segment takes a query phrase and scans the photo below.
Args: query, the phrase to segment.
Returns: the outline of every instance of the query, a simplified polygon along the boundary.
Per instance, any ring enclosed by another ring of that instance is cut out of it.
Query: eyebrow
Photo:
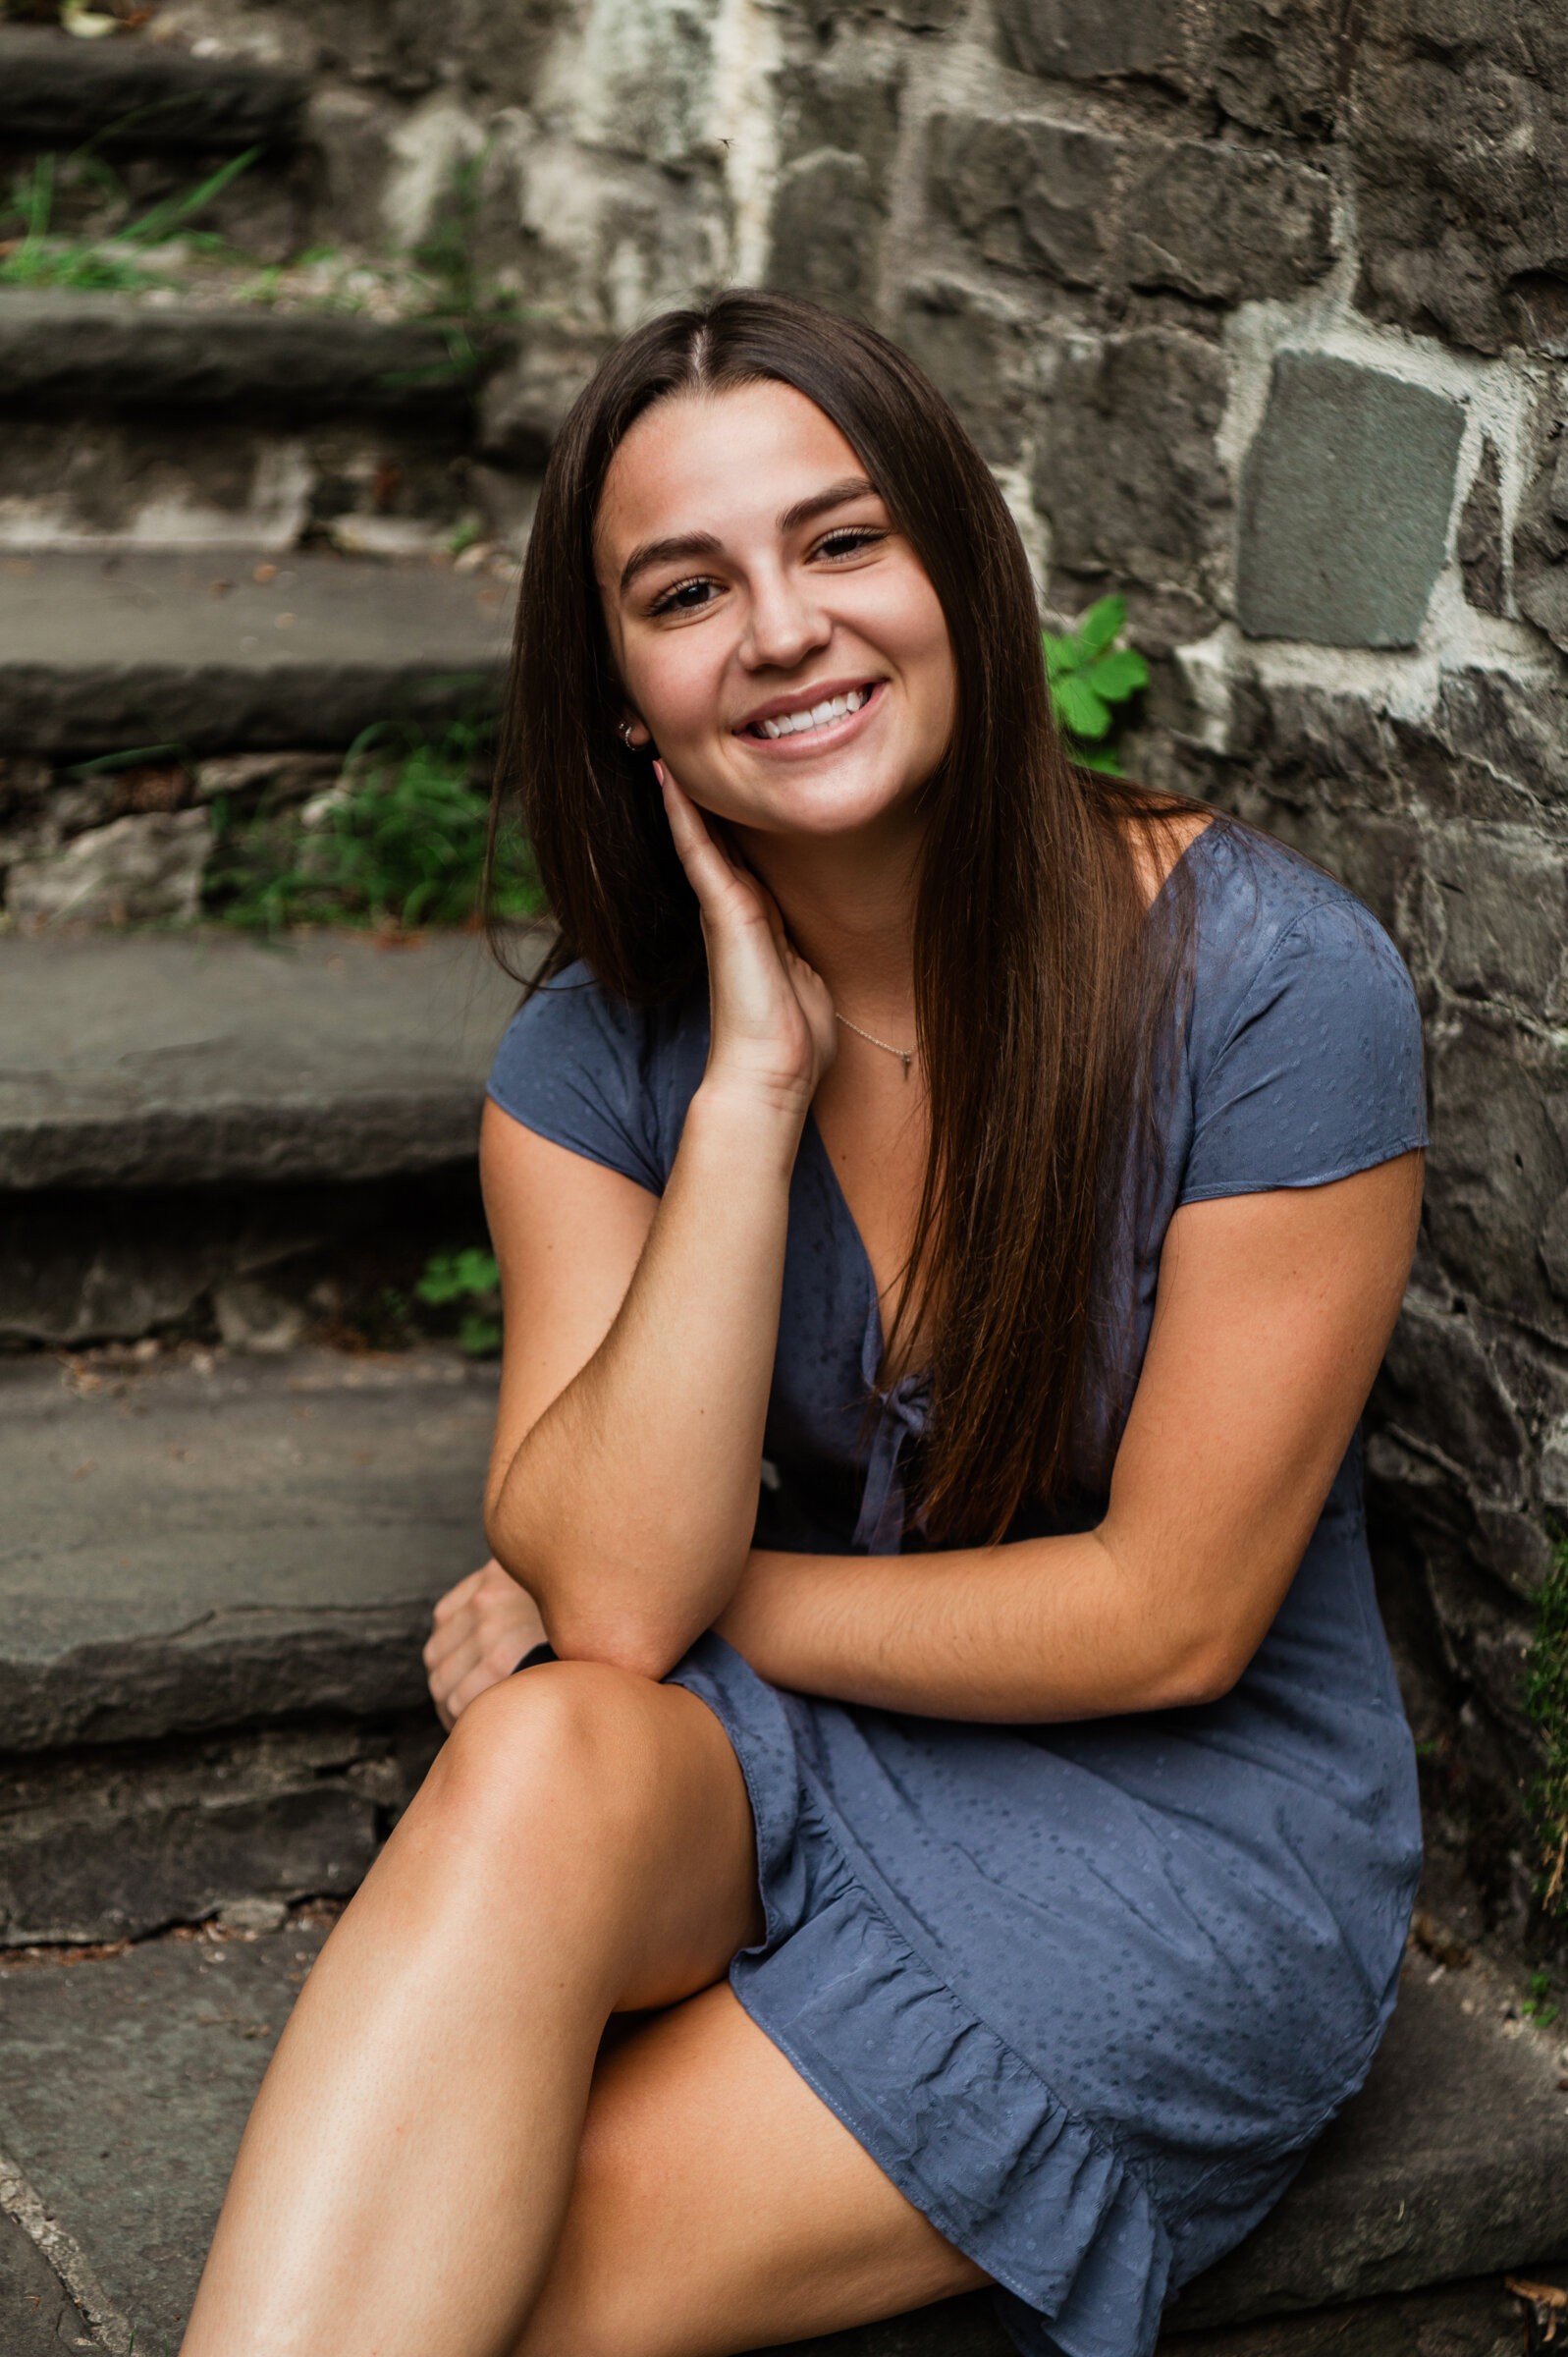
[[[622,568],[619,591],[624,596],[636,576],[655,565],[715,555],[721,544],[713,534],[698,532],[645,542],[633,549]],[[854,499],[875,495],[875,486],[864,476],[846,477],[794,504],[777,518],[779,531],[785,534],[796,530]]]

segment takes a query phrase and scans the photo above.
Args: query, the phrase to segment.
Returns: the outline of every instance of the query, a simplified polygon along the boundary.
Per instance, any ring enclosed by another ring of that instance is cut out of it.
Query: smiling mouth
[[[818,732],[861,710],[875,694],[877,683],[871,683],[823,699],[815,705],[770,717],[750,724],[742,733],[752,738],[771,740]]]

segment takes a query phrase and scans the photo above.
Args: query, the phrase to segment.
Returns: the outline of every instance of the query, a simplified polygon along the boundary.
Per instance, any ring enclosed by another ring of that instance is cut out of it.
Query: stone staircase
[[[499,311],[475,316],[460,286],[387,257],[338,248],[296,264],[330,221],[327,163],[307,125],[302,78],[242,59],[206,59],[144,40],[87,44],[41,27],[0,26],[0,148],[14,184],[33,192],[33,227],[13,213],[6,254],[27,283],[0,287],[0,758],[14,773],[0,784],[0,868],[11,862],[49,834],[49,780],[74,761],[154,745],[192,755],[290,745],[340,752],[362,728],[399,716],[429,728],[494,702],[509,638],[512,580],[545,445],[516,424],[514,402],[487,425],[484,395],[517,360],[524,323]],[[242,160],[245,166],[188,220],[177,216],[182,200]],[[82,259],[118,289],[46,283]]]
[[[379,1225],[418,1257],[472,1217],[472,1154],[483,1072],[514,995],[466,934],[393,950],[346,933],[264,947],[229,936],[0,937],[0,1319],[17,1341],[51,1320],[65,1342],[0,1358],[0,2353],[176,2348],[247,2107],[297,1986],[439,1741],[417,1660],[430,1601],[480,1558],[479,1494],[493,1409],[493,1371],[439,1343],[378,1351],[311,1302],[317,1267],[343,1272]],[[1171,2346],[1201,2357],[1497,2357],[1518,2345],[1521,2310],[1499,2278],[1568,2263],[1568,2048],[1531,2018],[1508,1976],[1423,1927],[1370,2085],[1329,2131],[1279,2209],[1237,2254],[1171,2308]],[[1002,2357],[1006,2345],[986,2303],[969,2299],[817,2345],[818,2357]]]

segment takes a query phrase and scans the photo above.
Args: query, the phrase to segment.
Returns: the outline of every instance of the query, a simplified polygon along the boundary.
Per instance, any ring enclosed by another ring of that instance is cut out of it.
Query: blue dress
[[[942,1722],[775,1690],[710,1633],[672,1673],[712,1707],[733,1743],[752,1800],[767,1933],[730,1967],[738,2001],[914,2205],[995,2278],[1003,2323],[1032,2357],[1146,2357],[1172,2292],[1237,2243],[1282,2193],[1317,2134],[1363,2079],[1391,2007],[1421,1855],[1414,1755],[1373,1592],[1356,1443],[1347,1454],[1279,1614],[1236,1687],[1214,1705],[1068,1725],[1005,1727]],[[1411,983],[1394,948],[1358,901],[1288,851],[1216,823],[1184,854],[1198,924],[1190,1021],[1165,1103],[1166,1152],[1135,1243],[1126,1398],[1147,1345],[1162,1237],[1179,1204],[1339,1178],[1425,1144],[1421,1035]],[[885,1401],[868,1447],[863,1412],[882,1339],[870,1265],[815,1125],[807,1122],[792,1178],[782,1316],[769,1411],[758,1543],[801,1552],[897,1552],[904,1519],[900,1460],[922,1418],[920,1384],[908,1379]],[[660,1192],[708,1049],[706,995],[649,1011],[615,1001],[576,967],[522,1009],[501,1044],[489,1088],[500,1108],[533,1130]],[[1063,1527],[1036,1511],[1009,1536]]]

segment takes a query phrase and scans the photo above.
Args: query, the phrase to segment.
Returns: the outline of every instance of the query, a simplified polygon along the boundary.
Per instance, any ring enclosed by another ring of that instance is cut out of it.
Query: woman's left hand
[[[444,1595],[434,1609],[432,1633],[422,1652],[431,1693],[442,1725],[450,1731],[460,1714],[478,1694],[512,1674],[526,1653],[546,1638],[544,1624],[532,1597],[493,1558]]]

